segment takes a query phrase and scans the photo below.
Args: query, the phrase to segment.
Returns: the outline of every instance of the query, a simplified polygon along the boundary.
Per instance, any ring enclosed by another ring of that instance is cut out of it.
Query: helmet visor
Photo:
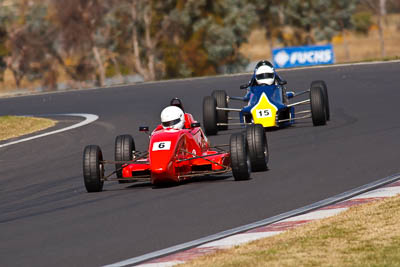
[[[170,121],[164,122],[162,122],[162,125],[165,127],[170,127],[179,123],[181,120],[180,118]]]
[[[262,73],[257,75],[256,74],[256,78],[257,80],[268,79],[274,78],[275,74],[274,76],[274,73]]]

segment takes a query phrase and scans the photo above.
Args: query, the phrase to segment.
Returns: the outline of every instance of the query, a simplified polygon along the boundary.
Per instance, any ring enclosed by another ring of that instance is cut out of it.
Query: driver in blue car
[[[282,99],[284,104],[288,104],[288,98],[287,98],[285,85],[287,82],[280,77],[276,72],[272,64],[266,60],[258,62],[255,68],[252,78],[249,82],[248,87],[248,91],[244,98],[247,102],[250,97],[250,87],[253,86],[271,85],[275,85],[281,88],[282,92]]]

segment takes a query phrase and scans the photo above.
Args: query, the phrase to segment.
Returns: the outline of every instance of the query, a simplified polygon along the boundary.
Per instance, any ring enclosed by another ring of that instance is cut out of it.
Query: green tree
[[[334,35],[351,27],[351,16],[355,8],[357,0],[287,0],[283,1],[269,0],[251,0],[256,5],[258,18],[260,23],[266,31],[266,35],[267,39],[270,43],[271,48],[273,45],[272,39],[278,39],[284,46],[303,45],[308,45],[313,44],[317,41],[328,40],[329,42]]]
[[[0,17],[6,22],[3,24],[7,37],[7,67],[12,71],[17,87],[20,87],[24,77],[31,81],[41,79],[44,86],[54,89],[56,84],[56,74],[52,64],[52,59],[51,52],[55,47],[54,37],[55,33],[51,24],[47,17],[47,1],[28,1],[23,0],[19,1],[15,1],[3,7]]]
[[[255,17],[254,6],[245,1],[233,0],[221,1],[193,0],[185,1],[179,0],[157,1],[137,1],[127,0],[113,11],[117,22],[115,27],[120,27],[123,22],[125,30],[120,34],[131,39],[131,54],[133,59],[135,71],[143,75],[147,81],[155,78],[168,77],[196,76],[223,72],[234,72],[246,64],[246,60],[238,51],[239,46],[246,40]],[[117,45],[118,48],[124,45]]]
[[[224,1],[220,0],[213,1],[201,0],[195,1],[177,1],[175,23],[180,29],[176,44],[180,52],[178,55],[180,62],[174,62],[176,65],[166,66],[170,68],[175,68],[180,75],[189,76],[194,76],[226,72],[231,73],[242,69],[247,63],[246,58],[238,52],[240,45],[246,41],[251,28],[256,20],[256,13],[254,5],[248,1],[232,0],[228,0]]]
[[[62,66],[64,66],[73,79],[84,80],[89,79],[93,79],[97,80],[98,85],[103,86],[105,79],[105,55],[107,48],[106,44],[109,37],[106,29],[107,27],[104,18],[112,6],[112,1],[88,0],[53,0],[52,2],[54,9],[53,19],[57,27],[57,31],[60,36],[60,43],[64,52],[64,57],[72,58],[75,63],[71,68],[67,67],[62,57],[57,58]]]
[[[300,44],[312,44],[319,40],[330,40],[337,33],[345,29],[350,27],[351,16],[355,8],[356,0],[289,0],[287,5],[285,14],[287,23],[293,27],[304,32],[304,34],[299,34],[300,40]]]
[[[387,11],[386,6],[386,0],[360,0],[361,2],[375,14],[376,14],[378,21],[378,33],[379,33],[381,56],[382,58],[386,56],[386,52],[384,38],[384,31],[383,22],[385,19]]]
[[[5,4],[3,0],[0,0],[0,81],[3,81],[4,77],[4,73],[7,67],[7,63],[6,60],[10,52],[7,46],[7,42],[8,36],[7,27],[10,20],[12,20],[12,16],[13,14],[10,9],[8,5]]]
[[[251,2],[255,5],[259,24],[264,30],[265,28],[266,39],[268,42],[271,54],[274,47],[274,40],[276,39],[284,42],[283,32],[283,28],[285,24],[284,14],[285,10],[285,1],[273,0],[254,0]]]
[[[112,0],[108,1],[92,0],[15,0],[12,5],[0,10],[0,20],[5,23],[0,26],[0,73],[2,59],[6,59],[7,66],[13,73],[17,86],[20,87],[23,79],[33,80],[41,79],[44,86],[50,90],[56,88],[61,67],[68,76],[80,86],[85,81],[96,80],[99,85],[104,85],[106,74],[139,73],[147,80],[162,78],[195,76],[238,71],[246,65],[247,59],[239,53],[239,46],[246,41],[256,17],[255,7],[250,1],[230,0],[167,0],[163,1],[149,0]],[[1,45],[6,43],[4,50]]]
[[[354,30],[358,33],[366,35],[368,34],[370,26],[372,25],[372,16],[371,12],[367,11],[359,11],[361,12],[354,13],[352,17],[352,23],[354,26]]]

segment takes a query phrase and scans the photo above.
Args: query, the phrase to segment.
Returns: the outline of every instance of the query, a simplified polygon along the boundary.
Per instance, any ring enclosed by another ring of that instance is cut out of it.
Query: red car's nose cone
[[[152,183],[162,183],[174,181],[178,181],[178,178],[174,171],[174,162],[176,151],[177,150],[176,145],[181,136],[181,132],[176,130],[162,130],[157,132],[152,136],[149,148],[149,156],[151,173],[151,177]]]
[[[165,167],[158,167],[152,168],[152,174],[159,175],[166,174],[167,170],[167,166],[163,166]]]
[[[153,184],[158,184],[172,182],[176,182],[179,180],[178,179],[174,174],[173,168],[173,164],[172,163],[168,157],[165,157],[166,159],[162,161],[158,161],[151,166],[151,179]]]
[[[156,174],[160,174],[164,172],[165,172],[165,168],[156,168],[158,169],[153,169],[152,172]]]

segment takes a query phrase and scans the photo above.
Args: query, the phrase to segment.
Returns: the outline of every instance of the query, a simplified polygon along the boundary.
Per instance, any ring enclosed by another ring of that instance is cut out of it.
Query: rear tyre
[[[218,131],[217,122],[217,118],[216,101],[214,97],[210,96],[206,96],[203,101],[203,122],[205,133],[208,135],[216,135]]]
[[[267,138],[263,126],[260,124],[251,124],[246,129],[246,137],[248,144],[248,152],[251,164],[252,171],[263,171],[267,169],[269,157]]]
[[[132,136],[130,135],[121,135],[116,137],[115,142],[115,161],[131,161],[133,158],[133,154],[132,154],[135,149],[135,144]],[[122,178],[122,168],[123,164],[115,164],[117,178]],[[119,183],[126,183],[130,181],[119,180]]]
[[[325,125],[326,123],[326,111],[323,93],[322,90],[323,90],[321,86],[315,86],[310,88],[310,102],[311,110],[313,125],[316,126]]]
[[[244,136],[240,133],[236,133],[231,135],[230,142],[230,149],[231,163],[232,173],[236,181],[243,180],[247,180],[250,178],[251,168],[250,158],[248,156],[248,151],[247,142]]]
[[[216,101],[216,106],[222,108],[227,108],[228,106],[227,99],[227,95],[225,91],[223,90],[214,90],[212,93],[212,97],[214,97]],[[218,110],[217,111],[217,122],[220,123],[228,123],[228,111]],[[228,126],[218,126],[218,130],[227,130],[228,128]]]
[[[329,121],[330,119],[330,113],[329,100],[327,87],[326,83],[322,80],[316,80],[318,81],[314,81],[311,83],[311,87],[318,86],[322,88],[322,91],[325,104],[326,120]]]
[[[83,155],[83,170],[84,182],[87,192],[98,192],[102,191],[104,181],[101,179],[104,175],[104,166],[102,162],[103,158],[101,150],[98,145],[89,145],[85,147]]]

